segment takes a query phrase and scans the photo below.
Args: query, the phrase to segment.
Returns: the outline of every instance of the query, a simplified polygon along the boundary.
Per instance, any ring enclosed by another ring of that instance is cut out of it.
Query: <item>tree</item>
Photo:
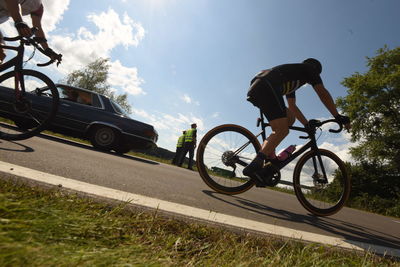
[[[352,179],[352,191],[349,203],[350,206],[366,208],[371,211],[393,216],[400,216],[400,95],[400,46],[390,51],[386,46],[378,51],[374,58],[367,58],[368,71],[364,74],[356,73],[344,80],[342,84],[348,88],[348,96],[338,99],[337,104],[350,118],[352,122],[352,139],[360,144],[349,151],[356,160],[356,164],[348,166]]]
[[[98,59],[90,63],[82,69],[74,71],[67,75],[63,82],[69,85],[82,88],[96,92],[107,96],[114,101],[120,105],[123,109],[129,113],[131,112],[131,107],[128,101],[127,97],[127,93],[120,95],[116,95],[110,86],[107,81],[108,76],[108,72],[110,67],[108,63],[110,59],[98,58]]]
[[[353,141],[359,141],[360,145],[350,151],[358,162],[368,162],[375,165],[384,166],[394,172],[393,174],[398,176],[400,173],[400,46],[390,51],[387,46],[378,50],[376,56],[372,58],[367,58],[367,65],[370,69],[364,74],[356,73],[346,79],[341,83],[348,88],[348,96],[338,99],[338,105],[350,118],[352,122],[352,137]]]

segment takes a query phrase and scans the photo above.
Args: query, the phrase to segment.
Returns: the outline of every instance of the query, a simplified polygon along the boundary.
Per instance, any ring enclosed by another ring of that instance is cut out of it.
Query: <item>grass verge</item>
[[[234,233],[219,227],[207,227],[202,224],[166,218],[155,213],[128,209],[127,203],[114,207],[59,190],[47,190],[0,179],[0,266],[150,266],[400,266],[397,262],[391,259],[374,256],[369,253],[361,254],[313,244],[307,245],[292,241],[283,241],[279,239]]]

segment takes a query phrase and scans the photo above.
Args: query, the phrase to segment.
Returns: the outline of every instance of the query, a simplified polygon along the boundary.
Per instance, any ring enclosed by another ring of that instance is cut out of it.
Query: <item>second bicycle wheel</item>
[[[321,158],[320,159],[315,151],[309,151],[299,159],[294,171],[294,177],[293,181],[294,185],[294,189],[297,197],[303,207],[315,215],[320,216],[326,216],[331,215],[337,212],[343,207],[349,196],[351,188],[351,183],[350,178],[347,173],[345,165],[341,159],[333,153],[324,149],[319,149]]]
[[[21,71],[22,77],[18,77],[19,81],[24,81],[25,87],[25,93],[15,90],[15,71],[11,71],[0,76],[0,138],[7,140],[23,140],[38,134],[43,131],[56,114],[58,107],[59,97],[58,92],[53,82],[46,76],[38,71],[24,69]]]
[[[254,181],[249,177],[245,176],[242,172],[244,167],[250,163],[260,149],[260,144],[255,136],[249,131],[241,126],[229,124],[219,126],[212,129],[204,136],[199,144],[196,156],[197,166],[200,175],[206,184],[218,192],[231,195],[241,193],[246,191],[254,185]]]

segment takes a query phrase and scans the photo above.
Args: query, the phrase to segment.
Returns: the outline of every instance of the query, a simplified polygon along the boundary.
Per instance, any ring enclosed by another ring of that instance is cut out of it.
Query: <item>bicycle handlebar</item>
[[[339,123],[336,119],[329,119],[331,120],[327,120],[323,122],[323,124],[331,122],[336,122],[334,123],[338,124],[339,128],[337,129],[329,129],[329,132],[336,133],[338,133],[342,131],[343,129],[343,124]]]
[[[312,127],[314,128],[309,129],[305,127],[301,127],[291,126],[288,128],[291,129],[303,132],[309,133],[310,136],[310,132],[315,133],[316,128],[320,127],[325,124],[328,123],[334,122],[334,123],[338,124],[339,128],[335,129],[330,129],[327,131],[334,133],[338,133],[342,131],[344,126],[335,119],[327,119],[329,120],[321,121],[315,120],[314,119]],[[262,117],[257,119],[257,127],[261,125],[263,127],[270,126],[270,124],[269,123],[265,123],[263,122],[263,118]],[[299,138],[303,139],[307,139],[311,137],[309,136],[300,136]]]
[[[329,132],[336,133],[338,133],[342,131],[343,129],[343,125],[339,123],[336,119],[330,119],[323,121],[313,120],[313,124],[314,128],[318,128],[327,123],[333,122],[337,124],[338,124],[339,128],[337,129],[329,129]],[[306,129],[305,127],[304,129]]]
[[[38,63],[37,66],[42,67],[47,66],[57,61],[57,66],[61,63],[62,59],[62,55],[54,53],[54,55],[52,55],[48,53],[42,48],[39,45],[35,38],[18,36],[14,37],[3,37],[4,40],[12,42],[16,41],[20,41],[25,45],[31,45],[35,47],[37,49],[43,54],[52,59],[45,63]],[[38,29],[36,28],[32,28],[32,32],[34,33]],[[53,59],[52,56],[56,56],[56,59]]]
[[[306,139],[310,138],[310,132],[315,133],[316,128],[318,128],[327,123],[329,123],[333,122],[337,124],[338,124],[339,128],[337,129],[330,129],[327,131],[334,133],[338,133],[342,131],[344,126],[335,119],[330,119],[328,120],[322,121],[314,120],[313,123],[313,128],[309,129],[305,128],[300,128],[300,129],[304,129],[302,131],[309,133],[309,136],[301,136],[298,138],[302,139]],[[297,128],[298,131],[299,129],[299,128]]]
[[[4,37],[2,38],[6,41],[17,41],[22,39],[22,37],[21,36],[18,36],[14,37]]]

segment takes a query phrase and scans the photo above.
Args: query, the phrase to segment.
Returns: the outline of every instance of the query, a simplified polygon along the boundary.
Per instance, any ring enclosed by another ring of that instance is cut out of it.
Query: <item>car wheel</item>
[[[109,151],[114,148],[119,141],[119,135],[117,131],[116,130],[109,127],[103,126],[99,126],[101,127],[96,127],[92,132],[91,138],[91,142],[94,147],[101,150],[108,151]]]

